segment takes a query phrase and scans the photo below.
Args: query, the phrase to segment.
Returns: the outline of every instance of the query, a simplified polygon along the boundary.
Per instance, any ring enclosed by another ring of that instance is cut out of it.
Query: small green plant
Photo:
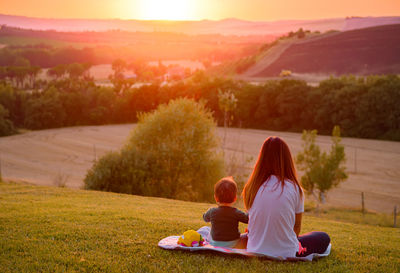
[[[233,113],[237,106],[237,102],[238,100],[232,91],[224,91],[218,90],[218,102],[220,110],[224,113],[224,132],[222,145],[222,149],[224,157],[225,163],[225,171],[227,175],[233,176],[238,185],[238,193],[240,193],[250,172],[246,166],[254,159],[250,156],[246,156],[243,148],[243,144],[240,138],[240,132],[237,139],[232,139],[231,142],[232,143],[231,147],[227,147],[227,131],[234,117]]]
[[[236,109],[237,105],[237,99],[232,91],[226,91],[224,92],[220,90],[218,90],[218,104],[220,109],[224,114],[224,132],[222,146],[223,152],[225,155],[226,138],[227,134],[227,130],[231,121],[233,120],[233,111]]]
[[[220,90],[218,90],[218,104],[220,109],[224,114],[224,126],[225,130],[228,126],[229,128],[229,122],[234,119],[233,118],[233,111],[236,109],[238,100],[232,91],[226,91],[224,92]]]
[[[317,202],[317,207],[320,202],[324,203],[328,191],[332,188],[337,186],[341,182],[347,179],[347,175],[344,167],[345,157],[344,146],[340,144],[340,126],[335,126],[332,133],[332,144],[330,153],[321,152],[320,147],[314,143],[317,135],[317,130],[309,131],[303,131],[302,139],[303,141],[303,151],[297,154],[296,161],[299,170],[304,171],[304,174],[301,179],[302,184],[307,193],[314,196]]]
[[[245,183],[250,175],[251,170],[252,169],[248,167],[253,160],[253,157],[246,153],[245,153],[243,141],[241,139],[241,134],[240,132],[237,134],[231,133],[230,136],[229,146],[224,146],[225,173],[228,175],[233,177],[236,182],[238,186],[238,195],[240,196]]]
[[[65,188],[68,180],[70,176],[64,173],[60,172],[58,172],[54,178],[53,182],[55,186],[63,188]]]

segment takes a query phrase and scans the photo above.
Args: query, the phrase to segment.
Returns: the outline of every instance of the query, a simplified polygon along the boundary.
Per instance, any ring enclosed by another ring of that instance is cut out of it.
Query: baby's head
[[[237,187],[236,183],[233,179],[232,177],[225,177],[220,180],[215,184],[214,189],[214,196],[217,203],[224,204],[230,204],[235,202],[237,197]]]

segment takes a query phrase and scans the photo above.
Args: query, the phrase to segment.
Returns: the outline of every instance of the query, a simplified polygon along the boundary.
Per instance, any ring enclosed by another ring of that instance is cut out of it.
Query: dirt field
[[[29,132],[24,134],[0,138],[1,171],[4,179],[24,181],[40,185],[57,185],[57,181],[66,179],[66,186],[76,188],[82,187],[84,178],[87,171],[92,165],[94,159],[111,150],[116,150],[122,147],[134,125],[124,125],[92,126],[67,128]],[[349,174],[349,179],[338,188],[328,193],[328,204],[337,206],[356,207],[361,207],[360,194],[364,191],[366,209],[389,213],[393,211],[394,204],[400,207],[400,143],[397,142],[344,138],[342,142],[346,145],[347,167]],[[249,155],[253,156],[253,163],[256,159],[258,152],[265,138],[271,135],[277,135],[282,137],[286,140],[294,155],[301,150],[301,134],[245,129],[229,129],[227,136],[227,149],[232,150],[243,150]],[[318,137],[318,142],[323,149],[330,149],[330,137]],[[219,129],[219,134],[223,136],[223,129]]]

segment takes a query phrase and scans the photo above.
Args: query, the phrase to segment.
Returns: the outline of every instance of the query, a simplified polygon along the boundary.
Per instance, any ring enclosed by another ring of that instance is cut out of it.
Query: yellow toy
[[[178,244],[183,246],[192,247],[203,246],[204,244],[204,240],[201,235],[197,232],[193,230],[187,230],[189,231],[185,231],[182,236],[180,236],[178,240]]]

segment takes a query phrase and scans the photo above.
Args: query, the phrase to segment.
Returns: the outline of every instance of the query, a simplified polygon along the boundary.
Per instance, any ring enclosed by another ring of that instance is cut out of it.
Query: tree
[[[12,86],[7,84],[0,84],[0,103],[8,113],[11,116],[11,120],[13,120],[13,115],[16,109],[15,108],[16,97],[16,92]]]
[[[216,136],[216,125],[209,110],[203,105],[188,99],[177,99],[159,107],[156,111],[140,115],[138,123],[125,147],[118,153],[111,153],[100,159],[88,173],[85,179],[86,188],[110,191],[118,191],[128,193],[172,198],[195,201],[211,201],[213,197],[213,184],[223,176],[223,160],[217,151],[218,145],[218,140]]]
[[[314,196],[318,205],[320,201],[324,204],[327,192],[332,188],[337,186],[341,182],[347,179],[347,175],[345,171],[345,165],[344,167],[345,157],[344,146],[340,144],[341,139],[340,136],[340,130],[339,126],[335,126],[332,133],[332,144],[330,153],[323,152],[321,153],[320,148],[314,143],[318,132],[315,130],[311,131],[303,131],[302,137],[304,150],[298,154],[296,160],[299,170],[304,171],[304,174],[301,179],[302,184],[307,193]]]
[[[5,109],[0,103],[0,136],[6,136],[15,133],[15,131],[13,123],[8,118],[8,114],[9,116],[7,109]]]
[[[118,59],[112,63],[112,68],[114,72],[113,74],[109,76],[109,79],[112,83],[117,94],[122,93],[131,87],[136,81],[135,79],[131,78],[126,79],[124,73],[128,68],[128,66],[124,60]]]
[[[124,60],[120,59],[115,59],[117,60],[113,61],[112,66],[112,70],[113,70],[115,74],[123,73],[126,70],[127,66],[126,62]]]
[[[240,191],[242,190],[246,180],[249,175],[248,170],[246,167],[252,160],[252,157],[246,156],[243,149],[243,145],[240,140],[240,138],[234,141],[234,145],[229,147],[229,152],[226,141],[227,129],[232,121],[234,117],[234,113],[237,108],[237,102],[238,100],[233,92],[230,90],[223,92],[220,90],[218,90],[218,101],[220,110],[224,113],[224,130],[223,145],[222,145],[225,162],[225,170],[227,174],[234,177]]]
[[[83,69],[83,73],[82,75],[84,80],[89,81],[93,81],[93,77],[90,74],[90,70],[92,66],[92,64],[90,63],[83,63],[82,65]]]
[[[218,90],[218,102],[220,110],[224,113],[224,128],[230,127],[229,126],[229,120],[233,120],[233,113],[237,106],[237,101],[238,101],[234,94],[230,91],[226,91],[224,92],[220,90]]]
[[[54,86],[40,93],[34,94],[38,97],[33,96],[27,101],[25,109],[25,117],[24,124],[26,128],[33,129],[40,129],[53,128],[60,127],[64,125],[64,121],[66,117],[65,111],[62,104],[60,93]]]
[[[233,120],[233,113],[237,106],[237,99],[234,94],[230,91],[222,92],[224,91],[218,90],[218,102],[220,110],[224,113],[224,134],[223,143],[224,149],[226,144],[226,139],[227,129],[229,126],[230,121]]]
[[[27,72],[28,75],[30,79],[30,87],[33,88],[34,88],[36,78],[40,72],[41,70],[42,69],[38,66],[30,66]]]
[[[47,74],[50,76],[55,78],[56,79],[61,79],[67,72],[67,65],[63,64],[60,64],[52,68],[48,69]]]
[[[12,71],[13,70],[16,81],[16,86],[20,88],[22,88],[24,87],[24,83],[30,69],[29,67],[19,66],[14,66],[16,67],[11,67]]]
[[[5,80],[7,77],[7,68],[5,67],[0,66],[0,80]]]
[[[78,79],[83,76],[85,72],[87,69],[87,67],[81,64],[77,63],[72,63],[74,64],[69,64],[67,67],[67,73],[68,73],[70,78],[73,79]]]
[[[30,65],[30,64],[29,60],[26,59],[22,57],[17,57],[14,62],[13,65],[19,67],[29,67]]]
[[[205,59],[201,61],[203,65],[203,66],[206,70],[210,68],[211,66],[212,68],[212,61],[209,59]]]
[[[302,28],[298,28],[300,29],[297,31],[297,36],[300,40],[301,39],[305,37],[305,33],[303,29]]]

